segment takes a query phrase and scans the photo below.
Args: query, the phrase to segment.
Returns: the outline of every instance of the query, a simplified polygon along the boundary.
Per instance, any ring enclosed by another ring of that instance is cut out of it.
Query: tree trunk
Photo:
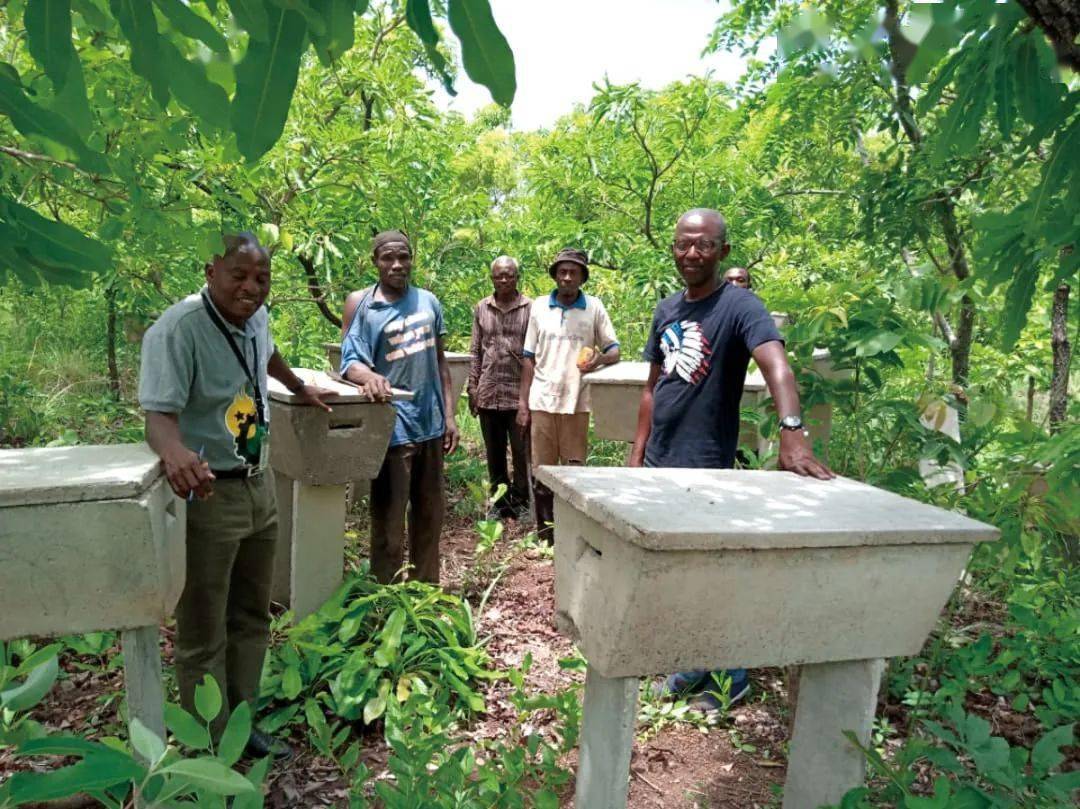
[[[1071,348],[1068,338],[1068,300],[1070,292],[1070,286],[1063,283],[1057,287],[1054,294],[1051,321],[1051,341],[1053,361],[1053,367],[1050,387],[1049,408],[1049,425],[1052,433],[1058,432],[1065,419],[1068,401],[1068,387],[1071,358]]]
[[[1018,0],[1019,4],[1040,27],[1049,39],[1060,64],[1069,66],[1075,71],[1080,71],[1080,8],[1075,0]]]
[[[111,285],[105,289],[105,296],[107,304],[107,361],[109,386],[115,400],[119,401],[121,395],[116,346],[117,342],[117,333],[116,324],[117,320],[116,291],[115,286]]]

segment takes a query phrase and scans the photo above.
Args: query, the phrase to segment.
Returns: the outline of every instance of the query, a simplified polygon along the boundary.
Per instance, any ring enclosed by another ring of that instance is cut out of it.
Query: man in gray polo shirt
[[[221,687],[224,707],[214,726],[220,734],[230,710],[246,700],[254,710],[269,636],[269,604],[277,524],[273,482],[265,472],[268,429],[267,374],[273,375],[307,404],[328,408],[319,398],[329,391],[306,384],[294,374],[274,347],[264,304],[270,288],[270,257],[250,232],[225,238],[225,252],[206,265],[206,287],[168,309],[144,335],[138,400],[146,413],[146,441],[160,458],[175,494],[188,499],[186,583],[176,610],[177,628],[175,659],[181,703],[194,712],[194,689],[210,673]],[[255,755],[289,755],[288,747],[254,730],[248,748]]]

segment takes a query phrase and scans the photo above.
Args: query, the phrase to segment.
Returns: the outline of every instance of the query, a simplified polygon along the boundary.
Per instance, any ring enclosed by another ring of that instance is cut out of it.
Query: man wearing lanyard
[[[146,415],[146,441],[161,458],[169,482],[176,495],[188,499],[186,583],[177,607],[176,670],[182,705],[194,713],[194,689],[209,673],[222,689],[223,708],[213,727],[220,734],[231,710],[245,700],[255,709],[261,671],[269,637],[269,604],[277,524],[273,482],[266,472],[268,417],[265,395],[268,372],[308,404],[329,409],[319,398],[329,391],[303,384],[273,346],[265,303],[270,287],[270,257],[251,233],[226,237],[224,253],[205,266],[206,287],[167,309],[143,337],[139,398]],[[288,747],[257,731],[252,731],[248,750],[255,755],[288,756]]]

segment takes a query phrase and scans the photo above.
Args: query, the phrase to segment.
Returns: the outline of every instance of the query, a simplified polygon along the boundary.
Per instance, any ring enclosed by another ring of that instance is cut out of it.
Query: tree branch
[[[323,316],[337,328],[342,327],[342,320],[330,308],[323,293],[312,258],[302,253],[296,253],[296,258],[303,268],[307,277],[307,286],[313,301],[318,307]]]

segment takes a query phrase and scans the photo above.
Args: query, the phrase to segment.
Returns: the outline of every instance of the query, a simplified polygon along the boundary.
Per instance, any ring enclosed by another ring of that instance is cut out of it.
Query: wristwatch
[[[789,415],[780,419],[779,425],[781,430],[802,430],[803,426],[803,421],[799,415]]]

